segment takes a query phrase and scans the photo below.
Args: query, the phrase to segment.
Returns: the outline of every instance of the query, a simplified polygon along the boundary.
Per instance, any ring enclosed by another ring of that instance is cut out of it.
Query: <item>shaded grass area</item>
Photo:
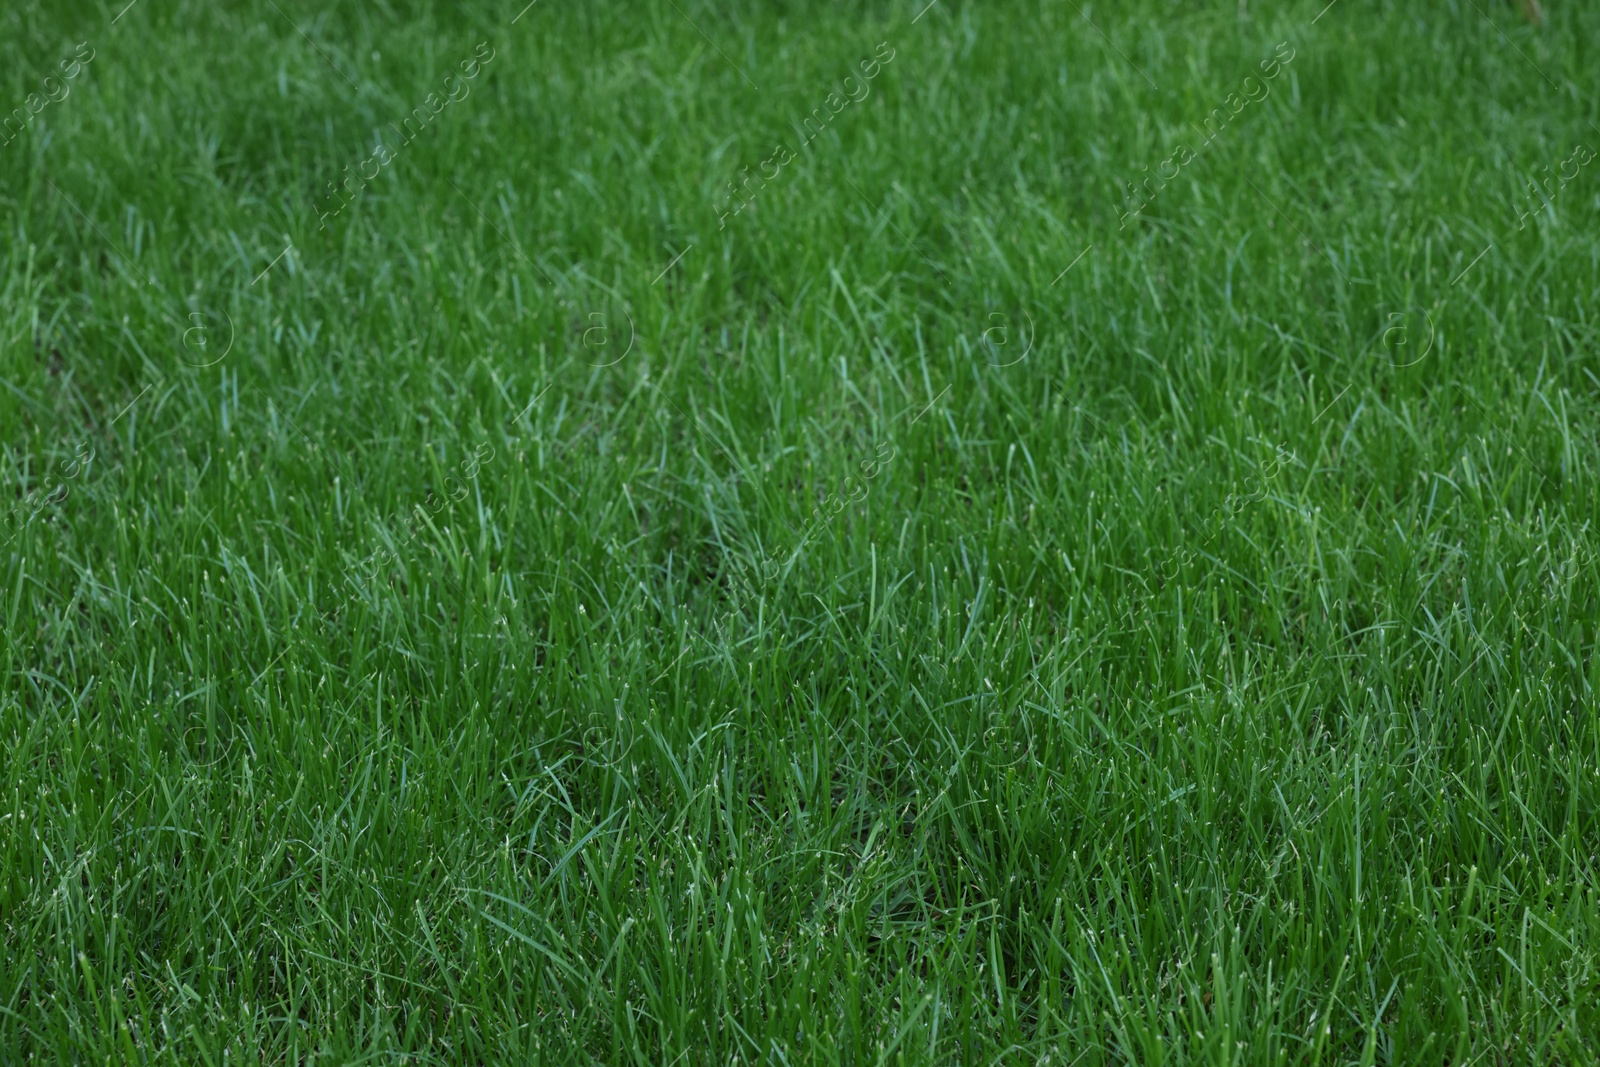
[[[0,464],[4,477],[0,738],[0,1058],[154,1062],[514,1062],[1591,1063],[1596,1057],[1600,760],[1596,500],[1600,166],[1572,162],[1599,146],[1595,11],[1555,2],[1541,30],[1502,6],[1314,5],[801,4],[139,4],[16,5],[0,14],[0,117],[87,40],[96,56],[0,153]],[[1284,41],[1294,56],[1202,149],[1204,122]],[[459,100],[394,133],[483,43],[493,50]],[[384,143],[394,158],[320,225],[330,188]],[[1197,153],[1132,219],[1126,193],[1183,145]]]

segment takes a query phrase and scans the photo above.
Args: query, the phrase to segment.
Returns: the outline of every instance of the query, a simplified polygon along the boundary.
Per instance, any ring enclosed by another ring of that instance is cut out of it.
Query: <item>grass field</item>
[[[0,618],[0,1063],[1585,1064],[1600,1059],[1600,159],[1600,7],[1550,0],[1539,28],[1502,0],[917,2],[260,0],[20,1],[0,10]]]

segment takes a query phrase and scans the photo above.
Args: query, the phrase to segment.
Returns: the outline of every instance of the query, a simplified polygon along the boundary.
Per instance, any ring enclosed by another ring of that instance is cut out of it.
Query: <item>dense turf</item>
[[[507,1062],[1594,1063],[1600,1043],[1600,508],[1600,160],[1600,10],[1557,0],[1538,29],[1503,2],[1173,3],[854,3],[652,0],[648,3],[138,0],[131,8],[23,0],[0,13],[0,163],[0,569],[0,1060],[124,1062]]]

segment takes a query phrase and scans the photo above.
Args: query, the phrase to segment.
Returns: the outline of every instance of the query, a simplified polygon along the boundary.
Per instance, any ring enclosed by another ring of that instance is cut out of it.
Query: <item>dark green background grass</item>
[[[1600,140],[1600,10],[1556,0],[1538,29],[1501,1],[1306,4],[998,2],[829,4],[688,0],[619,4],[463,3],[141,0],[130,7],[20,2],[0,12],[0,115],[87,40],[96,56],[0,155],[0,435],[5,494],[0,594],[0,1060],[179,1063],[504,1062],[1594,1063],[1600,1026],[1597,458],[1600,160],[1587,165],[1519,228],[1526,186]],[[324,229],[315,205],[482,40],[495,60]],[[1136,220],[1119,229],[1123,182],[1144,178],[1286,40],[1295,59]],[[895,58],[808,146],[794,130],[883,41]],[[719,230],[727,184],[785,143],[796,158]]]

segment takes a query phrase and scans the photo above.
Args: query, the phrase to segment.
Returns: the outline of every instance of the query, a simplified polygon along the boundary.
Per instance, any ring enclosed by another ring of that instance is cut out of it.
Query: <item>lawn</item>
[[[795,0],[335,0],[20,0],[0,14],[0,1063],[504,1063],[1595,1064],[1600,1040],[1600,7],[1550,0],[1537,27],[1505,0],[818,2]]]

